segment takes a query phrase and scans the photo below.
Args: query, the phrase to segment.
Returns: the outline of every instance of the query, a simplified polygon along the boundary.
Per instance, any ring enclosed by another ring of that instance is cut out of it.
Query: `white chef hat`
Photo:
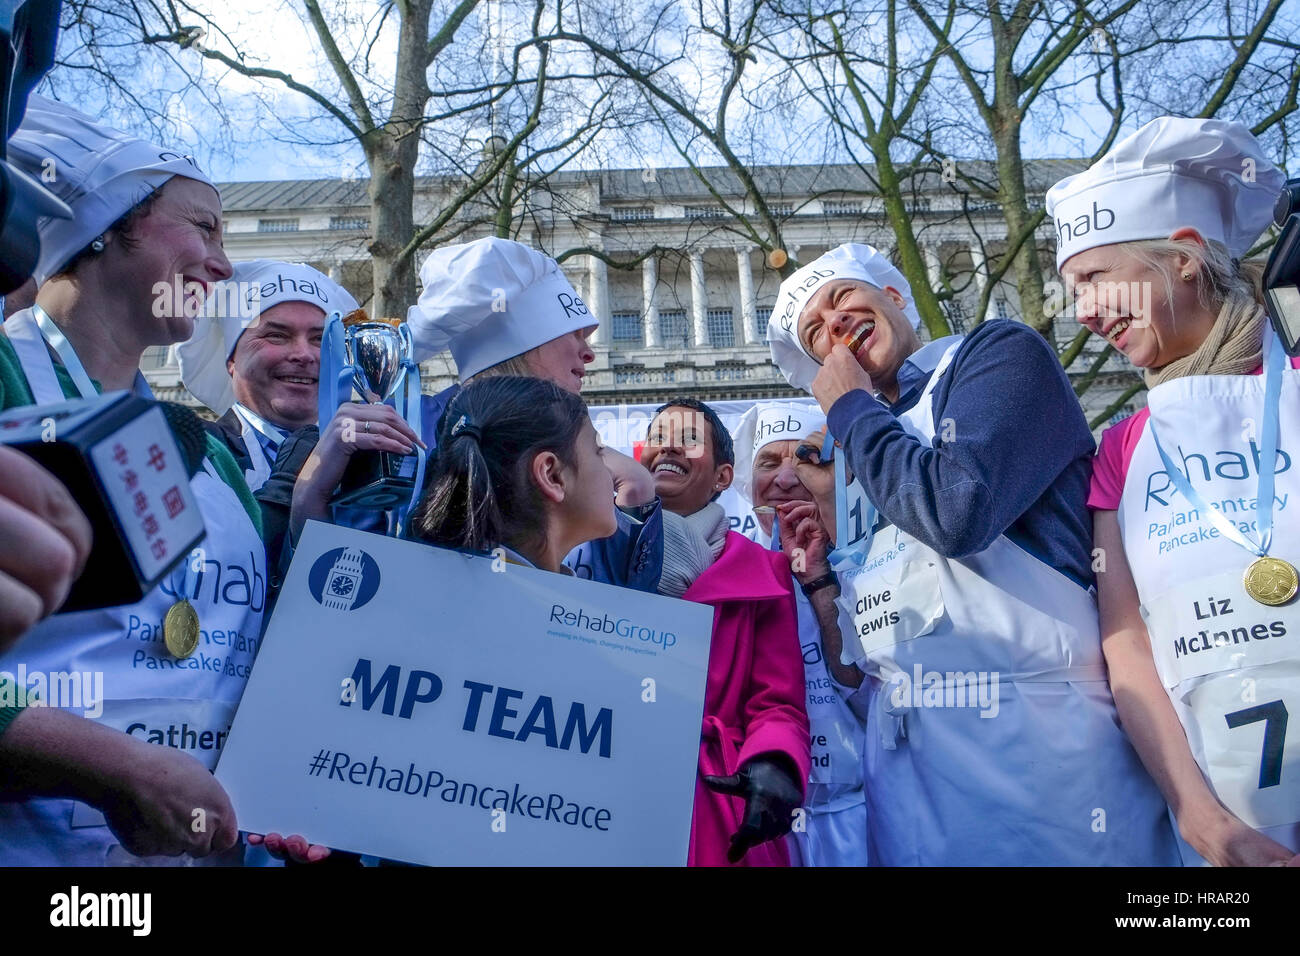
[[[177,347],[182,382],[194,397],[219,415],[224,414],[236,401],[227,363],[241,334],[266,310],[286,302],[303,302],[320,307],[326,315],[338,310],[345,315],[358,307],[354,298],[341,286],[319,271],[306,264],[260,259],[235,264],[231,279],[216,284],[205,300],[204,312],[196,319],[194,336]]]
[[[174,176],[181,175],[215,187],[192,158],[100,124],[64,104],[33,93],[29,100],[24,120],[9,143],[8,159],[72,208],[72,219],[43,218],[38,221],[40,255],[33,277],[39,286],[123,215]]]
[[[407,319],[415,342],[417,362],[449,347],[462,380],[570,332],[595,326],[598,322],[553,259],[521,243],[495,237],[434,249],[419,269],[423,288],[417,304],[409,310]]]
[[[810,391],[812,382],[821,366],[803,347],[797,334],[798,320],[804,308],[815,292],[831,280],[842,279],[858,280],[878,288],[893,287],[904,297],[903,313],[916,329],[920,324],[920,317],[911,298],[910,285],[885,255],[870,245],[858,243],[844,243],[793,273],[781,283],[768,325],[768,336],[773,360],[792,386]]]
[[[1057,267],[1081,251],[1101,245],[1166,237],[1181,227],[1192,226],[1206,239],[1221,242],[1233,257],[1242,257],[1271,222],[1273,205],[1286,177],[1264,156],[1261,146],[1248,128],[1237,122],[1164,116],[1154,120],[1117,143],[1089,169],[1059,181],[1046,193],[1046,212],[1054,221],[1057,237]]]
[[[814,403],[775,402],[757,402],[744,413],[734,433],[735,467],[733,486],[742,497],[752,502],[753,464],[762,448],[773,442],[802,439],[826,427],[826,416]]]

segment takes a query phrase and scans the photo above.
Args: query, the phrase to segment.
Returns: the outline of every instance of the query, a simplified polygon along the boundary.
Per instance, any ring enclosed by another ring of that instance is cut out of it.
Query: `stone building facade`
[[[712,191],[687,169],[622,169],[558,174],[528,195],[526,208],[516,210],[517,238],[562,259],[562,268],[600,322],[592,341],[597,355],[583,387],[589,405],[656,402],[681,393],[714,401],[794,395],[770,360],[765,323],[781,279],[714,192],[744,212],[732,178],[722,170],[711,171]],[[370,223],[365,181],[313,180],[222,184],[227,254],[235,261],[264,257],[307,262],[343,283],[364,305],[372,293],[366,245]],[[805,264],[841,242],[858,240],[889,250],[894,239],[867,172],[855,166],[758,167],[752,173],[781,226],[789,258]],[[916,190],[909,208],[933,286],[954,290],[945,307],[955,331],[969,331],[987,279],[983,263],[1005,246],[1005,226],[995,206],[971,204],[936,175]],[[1136,378],[1121,355],[1108,359],[1082,401],[1090,417],[1107,407]],[[146,353],[144,370],[161,397],[192,401],[180,386],[176,365],[165,348]],[[430,177],[417,180],[416,222],[426,221],[449,200],[459,182]],[[1046,160],[1030,164],[1030,193],[1039,200],[1052,182],[1082,167],[1076,161]],[[1012,282],[999,282],[989,297],[986,317],[1020,318],[1024,313]],[[448,354],[422,365],[425,391],[434,392],[456,380]],[[1102,344],[1094,339],[1070,371],[1078,376],[1091,365]],[[1049,263],[1054,238],[1049,220],[1035,236]],[[1078,329],[1071,318],[1057,318],[1055,333],[1063,345]],[[490,234],[490,225],[470,226],[457,241]],[[581,250],[599,250],[620,267]],[[469,204],[465,216],[482,215]]]

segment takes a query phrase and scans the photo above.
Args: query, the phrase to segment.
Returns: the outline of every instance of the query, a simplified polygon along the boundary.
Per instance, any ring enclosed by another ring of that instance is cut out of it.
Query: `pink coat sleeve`
[[[755,647],[745,710],[745,740],[739,755],[740,764],[762,753],[776,751],[787,755],[797,767],[800,787],[805,790],[810,768],[810,743],[808,718],[806,712],[806,688],[803,663],[798,640],[794,595],[790,593],[777,600],[763,601],[755,622]],[[783,564],[779,571],[788,576],[788,571]]]

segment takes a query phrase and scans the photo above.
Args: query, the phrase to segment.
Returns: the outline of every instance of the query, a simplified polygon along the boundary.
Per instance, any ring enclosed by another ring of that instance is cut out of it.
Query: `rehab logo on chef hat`
[[[322,554],[314,563],[309,574],[308,586],[313,597],[326,608],[333,610],[356,610],[370,601],[378,590],[381,575],[377,562],[367,553],[357,548],[336,548]]]

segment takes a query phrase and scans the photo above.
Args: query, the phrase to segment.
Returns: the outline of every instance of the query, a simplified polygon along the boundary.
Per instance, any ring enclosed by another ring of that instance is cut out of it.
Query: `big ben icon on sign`
[[[334,549],[323,554],[314,562],[309,577],[309,588],[314,598],[328,610],[349,611],[360,608],[370,600],[378,590],[380,575],[378,564],[370,555],[356,547]]]

